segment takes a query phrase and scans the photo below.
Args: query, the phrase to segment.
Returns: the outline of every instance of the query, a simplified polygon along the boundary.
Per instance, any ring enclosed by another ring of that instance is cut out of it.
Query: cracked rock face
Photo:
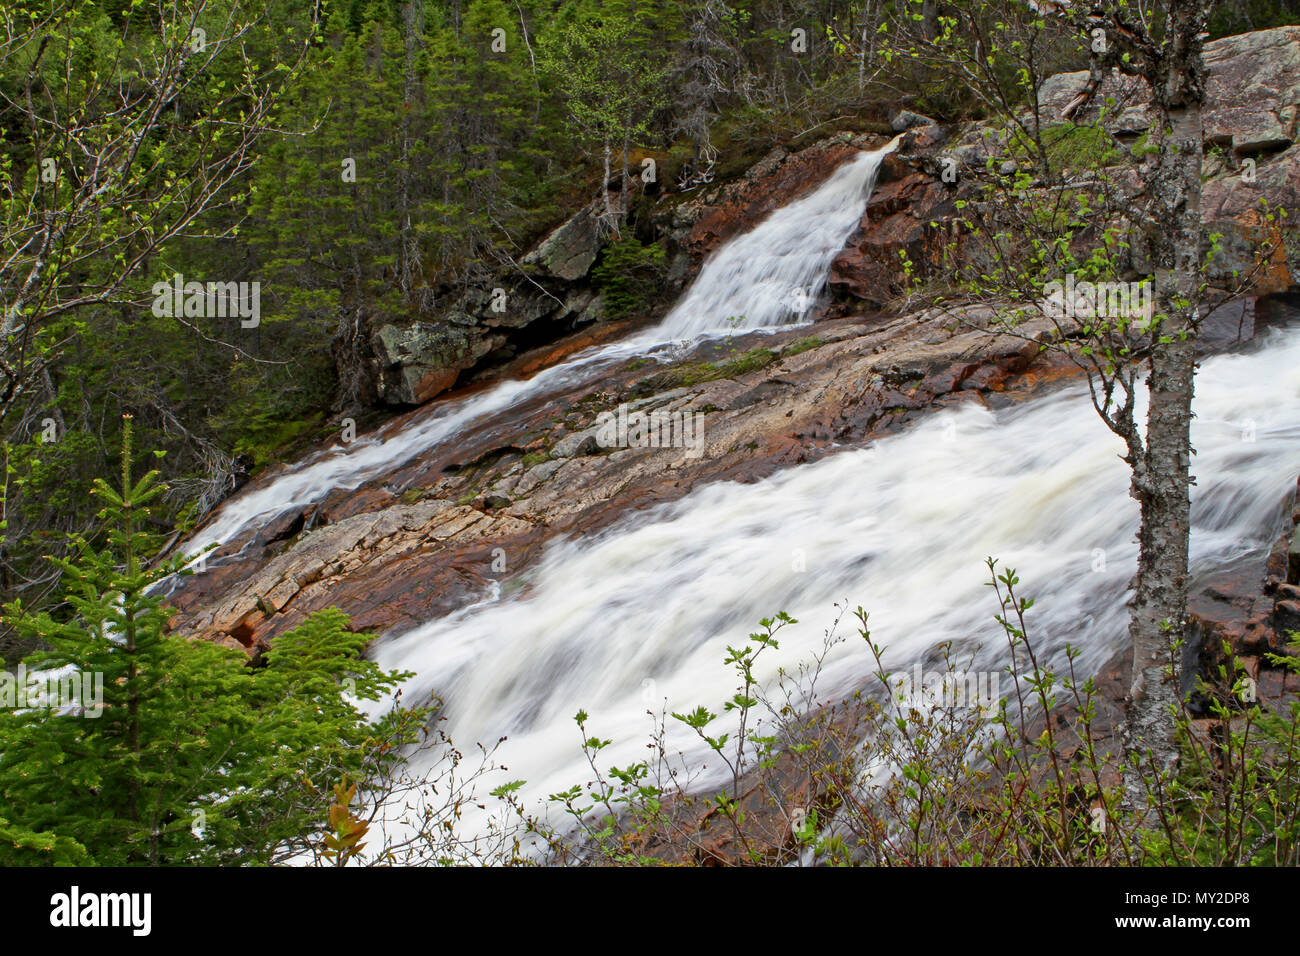
[[[1289,146],[1295,142],[1300,104],[1300,26],[1284,26],[1205,43],[1205,141],[1208,146],[1227,146],[1238,158]],[[1106,99],[1114,98],[1107,124],[1116,134],[1138,135],[1151,127],[1151,115],[1145,105],[1152,95],[1144,81],[1116,73],[1108,77],[1078,120],[1095,121]],[[1045,114],[1055,121],[1088,81],[1087,70],[1050,76],[1039,89],[1039,102]]]
[[[568,281],[575,281],[585,276],[594,263],[602,244],[599,226],[600,211],[597,203],[593,202],[547,235],[538,246],[521,260],[521,265],[538,267],[551,276]]]
[[[1206,140],[1228,143],[1238,156],[1247,156],[1272,148],[1289,146],[1295,139],[1300,108],[1300,27],[1292,26],[1228,37],[1206,45],[1204,59],[1207,72],[1206,99],[1209,106],[1204,118]]]
[[[1285,292],[1296,286],[1300,270],[1300,147],[1294,144],[1300,128],[1300,27],[1291,26],[1222,39],[1206,45],[1207,91],[1203,114],[1206,148],[1202,208],[1207,231],[1221,235],[1220,248],[1208,263],[1207,275],[1214,284],[1230,289],[1255,266],[1255,251],[1268,241],[1271,252],[1251,291],[1257,296]],[[858,229],[833,263],[830,286],[842,300],[879,308],[901,293],[899,257],[904,252],[922,277],[941,273],[945,248],[955,242],[958,254],[972,255],[957,227],[955,201],[969,198],[960,170],[982,165],[993,149],[983,138],[998,134],[983,123],[962,129],[927,127],[911,129],[881,167],[879,178]],[[1121,143],[1131,142],[1150,128],[1149,90],[1142,80],[1113,74],[1077,120],[1095,121],[1106,98],[1113,99],[1105,124]],[[1050,76],[1039,89],[1040,104],[1047,123],[1061,122],[1061,111],[1086,87],[1087,71]],[[1269,221],[1259,205],[1263,197],[1293,213],[1288,219]],[[955,182],[945,183],[940,176],[944,161],[955,163]],[[1134,242],[1134,268],[1144,273],[1140,242]]]
[[[585,382],[521,403],[451,442],[437,446],[353,489],[335,489],[306,509],[291,509],[217,551],[208,573],[186,580],[170,600],[179,609],[172,626],[181,633],[241,647],[254,654],[311,613],[335,605],[350,615],[356,628],[388,633],[404,630],[482,599],[494,588],[526,587],[529,569],[545,548],[563,537],[593,535],[639,509],[680,498],[701,484],[724,480],[750,482],[891,433],[937,408],[970,401],[996,405],[1017,401],[1078,371],[1058,352],[1040,349],[1055,334],[1051,319],[1030,319],[1012,335],[991,328],[996,316],[988,304],[887,316],[878,313],[704,344],[668,365],[629,360]],[[697,450],[678,444],[601,446],[598,424],[622,406],[630,413],[701,416],[702,429]],[[1269,318],[1264,310],[1239,326],[1246,339]],[[415,425],[431,408],[406,414],[394,426]],[[737,354],[762,356],[763,363],[736,363]]]
[[[405,328],[389,325],[382,326],[374,335],[374,351],[381,365],[381,374],[378,384],[379,394],[388,404],[401,405],[419,404],[450,388],[462,370],[470,367],[504,340],[498,336],[482,337],[472,330],[447,322],[418,322]]]
[[[1229,147],[1239,158],[1287,146],[1295,141],[1300,103],[1300,27],[1287,26],[1216,40],[1205,45],[1204,54],[1206,73],[1206,107],[1203,112],[1205,143]],[[1150,127],[1150,115],[1144,104],[1151,98],[1144,81],[1115,74],[1105,80],[1093,101],[1077,119],[1094,120],[1107,97],[1115,98],[1108,124],[1116,133],[1137,135]],[[1040,104],[1048,117],[1059,119],[1062,111],[1084,88],[1088,79],[1087,70],[1055,75],[1045,80],[1039,92]]]
[[[300,535],[288,548],[255,569],[239,586],[195,613],[184,616],[184,630],[216,637],[229,636],[250,650],[261,650],[272,636],[296,625],[310,613],[333,605],[358,607],[366,602],[353,586],[363,581],[372,610],[374,597],[395,604],[392,620],[401,620],[399,592],[410,570],[431,556],[466,547],[484,538],[501,539],[528,529],[528,523],[508,516],[492,515],[444,500],[430,500],[358,514]],[[375,589],[375,582],[387,580],[391,586]],[[372,615],[373,626],[385,626]]]

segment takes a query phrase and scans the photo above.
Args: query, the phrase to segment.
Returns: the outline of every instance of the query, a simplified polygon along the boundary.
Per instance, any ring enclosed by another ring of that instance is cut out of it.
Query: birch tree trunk
[[[603,145],[603,176],[600,188],[603,201],[605,228],[611,232],[617,233],[617,217],[612,207],[608,185],[611,175],[611,146],[609,136],[606,134]]]
[[[1131,493],[1140,504],[1139,561],[1129,617],[1134,653],[1125,732],[1125,754],[1141,756],[1150,771],[1170,772],[1178,762],[1174,715],[1180,704],[1178,656],[1186,631],[1190,521],[1190,429],[1195,366],[1194,345],[1198,324],[1202,274],[1201,168],[1204,79],[1200,34],[1205,20],[1202,0],[1169,0],[1168,32],[1157,68],[1148,74],[1159,124],[1158,159],[1148,183],[1149,206],[1145,225],[1154,265],[1155,314],[1161,317],[1155,331],[1149,360],[1147,433],[1141,455],[1134,460]],[[1146,791],[1139,769],[1127,765],[1125,771],[1126,799],[1137,809],[1146,807]]]

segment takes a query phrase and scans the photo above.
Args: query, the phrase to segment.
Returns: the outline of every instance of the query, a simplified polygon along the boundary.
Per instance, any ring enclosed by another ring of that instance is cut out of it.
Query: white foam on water
[[[694,283],[661,323],[624,341],[589,349],[524,381],[508,381],[474,395],[437,404],[429,413],[388,434],[336,446],[223,503],[213,519],[182,545],[184,552],[197,555],[287,511],[307,506],[337,488],[353,488],[472,429],[494,415],[527,400],[595,378],[609,365],[683,341],[798,322],[824,289],[833,256],[842,249],[861,218],[882,161],[895,144],[860,154],[840,167],[810,195],[776,211],[751,230],[725,243],[704,263]]]
[[[869,610],[874,641],[885,644],[890,669],[905,669],[940,642],[983,647],[971,669],[998,672],[1007,655],[984,560],[987,555],[1020,570],[1022,594],[1037,599],[1028,621],[1037,648],[1059,664],[1067,641],[1082,649],[1079,670],[1094,673],[1118,646],[1126,630],[1125,592],[1135,567],[1137,513],[1119,440],[1099,420],[1081,383],[998,413],[973,404],[937,413],[904,433],[748,484],[718,483],[698,488],[681,500],[638,513],[591,539],[553,541],[513,597],[488,600],[380,642],[373,655],[385,667],[415,671],[403,700],[443,699],[447,733],[460,747],[508,736],[499,755],[514,777],[529,781],[518,794],[530,808],[590,776],[573,718],[580,707],[591,715],[589,731],[615,742],[600,755],[604,767],[643,760],[652,726],[646,709],[686,712],[702,704],[715,711],[735,691],[737,676],[721,660],[765,618],[783,609],[802,622],[782,632],[779,652],[765,652],[755,672],[766,683],[818,651],[837,600]],[[1268,546],[1284,495],[1300,470],[1300,327],[1268,333],[1254,352],[1209,358],[1199,371],[1195,404],[1192,566],[1199,573]],[[818,685],[827,698],[875,683],[875,664],[859,639],[836,646]],[[726,772],[688,728],[670,720],[668,746],[704,769],[700,784],[720,783]],[[724,716],[710,734],[729,729]]]

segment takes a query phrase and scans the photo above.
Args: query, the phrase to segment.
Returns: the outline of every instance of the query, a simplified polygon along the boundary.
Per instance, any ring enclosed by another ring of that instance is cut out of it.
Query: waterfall
[[[838,169],[820,188],[807,197],[775,211],[757,227],[725,244],[706,263],[696,281],[660,325],[656,333],[673,338],[686,338],[733,328],[744,330],[776,326],[801,317],[819,297],[828,278],[831,262],[858,224],[877,177],[881,161],[893,145],[882,150],[861,154]]]
[[[1126,627],[1125,592],[1135,567],[1137,514],[1120,443],[1099,420],[1082,383],[997,413],[973,403],[935,414],[904,433],[748,484],[718,483],[698,488],[681,500],[632,515],[590,539],[552,541],[536,564],[508,592],[379,642],[374,657],[385,667],[415,671],[402,699],[411,704],[435,694],[445,702],[446,730],[459,747],[508,736],[498,756],[528,785],[517,794],[535,811],[543,798],[589,778],[573,716],[581,707],[590,714],[590,731],[615,742],[600,754],[604,767],[643,760],[652,725],[646,709],[686,712],[701,704],[714,710],[735,691],[736,676],[722,658],[766,617],[784,609],[801,623],[782,632],[780,652],[763,654],[755,674],[766,682],[818,651],[838,600],[865,607],[890,669],[905,669],[941,641],[978,652],[975,668],[996,671],[1007,662],[983,559],[990,555],[1020,571],[1022,594],[1037,599],[1027,624],[1041,654],[1059,666],[1067,642],[1083,650],[1076,669],[1093,674],[1121,644]],[[1300,325],[1267,333],[1250,352],[1209,358],[1197,376],[1191,569],[1194,576],[1265,549],[1278,526],[1281,502],[1300,468]],[[873,682],[874,663],[860,640],[839,644],[826,660],[819,691],[829,700]],[[721,782],[724,772],[691,731],[669,720],[667,745],[703,769],[700,785]]]
[[[534,812],[546,797],[589,778],[573,716],[581,708],[591,715],[591,731],[614,742],[600,754],[604,767],[641,760],[652,728],[647,709],[681,712],[702,705],[714,710],[735,691],[735,673],[722,663],[726,650],[780,609],[802,621],[782,632],[781,649],[762,657],[755,673],[763,682],[819,651],[837,601],[866,607],[890,668],[902,671],[945,640],[977,654],[975,668],[997,672],[1006,662],[983,560],[990,555],[1021,571],[1021,593],[1038,601],[1027,617],[1031,636],[1048,662],[1060,663],[1067,641],[1083,651],[1076,669],[1095,673],[1124,639],[1126,590],[1135,565],[1137,504],[1130,499],[1121,443],[1100,422],[1081,383],[997,412],[972,403],[931,415],[903,433],[744,485],[729,482],[700,486],[680,500],[637,512],[589,538],[552,540],[532,567],[473,605],[376,643],[378,663],[415,672],[403,692],[406,703],[442,698],[448,735],[462,748],[507,737],[498,755],[527,785],[516,794]],[[476,395],[435,405],[427,414],[371,438],[328,450],[231,499],[185,548],[192,552],[340,488],[352,488],[528,399],[597,378],[610,364],[693,337],[788,324],[823,290],[831,260],[859,222],[886,148],[847,162],[818,189],[717,249],[687,293],[658,326],[619,343],[590,349],[525,381],[508,381]],[[1193,576],[1263,551],[1277,525],[1281,499],[1300,468],[1300,325],[1268,332],[1249,351],[1207,359],[1197,377],[1192,552]],[[834,645],[819,680],[823,700],[869,684],[875,665],[859,641]],[[669,721],[665,744],[700,768],[699,787],[719,783],[725,774],[690,730]]]
[[[211,521],[182,546],[191,555],[230,540],[254,524],[317,501],[335,488],[353,488],[469,429],[493,415],[536,396],[594,378],[609,365],[686,340],[785,324],[799,320],[824,289],[832,260],[859,223],[884,156],[894,148],[896,140],[880,150],[864,152],[843,165],[808,196],[776,211],[751,230],[725,243],[704,264],[688,292],[658,325],[618,343],[591,348],[524,381],[506,381],[482,393],[436,404],[427,415],[385,435],[360,439],[347,446],[338,445],[225,502]]]

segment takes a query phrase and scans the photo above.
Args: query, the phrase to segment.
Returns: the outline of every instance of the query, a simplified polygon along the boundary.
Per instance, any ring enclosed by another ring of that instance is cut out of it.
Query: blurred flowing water
[[[468,607],[377,643],[373,655],[384,667],[415,671],[402,699],[415,704],[435,695],[444,702],[448,733],[461,749],[507,736],[499,756],[526,785],[518,795],[536,812],[546,796],[590,777],[572,716],[585,708],[592,732],[615,741],[600,757],[607,767],[643,760],[652,722],[646,710],[720,709],[737,682],[722,657],[765,617],[784,609],[802,622],[782,632],[780,651],[763,655],[756,673],[767,682],[821,650],[838,601],[865,607],[892,670],[908,669],[944,640],[976,653],[972,669],[998,672],[1007,662],[983,559],[990,555],[1021,571],[1023,593],[1038,601],[1029,616],[1030,633],[1049,658],[1059,662],[1067,642],[1082,648],[1081,670],[1096,672],[1124,639],[1126,590],[1135,565],[1137,505],[1129,496],[1121,443],[1100,422],[1081,383],[997,413],[973,404],[935,414],[897,435],[747,484],[718,483],[698,488],[681,500],[633,514],[591,538],[553,540],[533,567]],[[521,402],[598,376],[612,363],[687,339],[796,322],[822,291],[833,257],[856,227],[890,145],[845,163],[824,185],[718,249],[678,304],[657,327],[615,344],[589,350],[530,378],[436,405],[429,414],[384,435],[328,450],[231,499],[185,547],[192,553],[338,488],[352,488]],[[1264,551],[1280,519],[1281,501],[1300,467],[1300,324],[1267,332],[1249,350],[1205,360],[1197,380],[1192,557],[1194,575]],[[818,686],[826,701],[871,683],[875,666],[860,640],[834,645]],[[669,723],[667,744],[701,770],[700,785],[719,782],[723,773],[689,729]]]
[[[1081,383],[997,413],[973,404],[937,413],[904,433],[748,484],[718,483],[699,488],[681,500],[632,515],[592,539],[554,541],[515,589],[381,642],[374,655],[384,667],[414,670],[404,700],[443,699],[449,736],[460,745],[508,736],[500,754],[529,806],[590,777],[573,717],[581,707],[591,715],[589,731],[615,742],[601,756],[606,767],[644,760],[652,723],[646,709],[686,712],[701,704],[719,713],[738,682],[722,658],[765,618],[783,609],[801,622],[782,631],[779,652],[764,652],[756,673],[766,682],[820,650],[837,601],[866,608],[890,670],[909,669],[940,641],[978,651],[971,669],[998,672],[1008,662],[984,559],[989,555],[1020,571],[1022,593],[1038,601],[1027,617],[1032,638],[1059,665],[1067,642],[1082,649],[1079,669],[1093,674],[1118,647],[1126,631],[1125,592],[1135,567],[1137,506],[1129,496],[1121,444],[1099,420]],[[1202,364],[1195,398],[1192,562],[1194,575],[1265,550],[1278,529],[1284,497],[1300,469],[1300,324],[1267,332],[1248,353],[1215,356]],[[825,662],[818,695],[829,701],[875,681],[873,661],[860,639],[837,644]],[[704,769],[700,784],[719,783],[724,772],[689,729],[670,720],[668,746]]]
[[[746,330],[783,326],[800,321],[824,289],[833,256],[842,249],[861,218],[883,159],[895,144],[879,150],[861,153],[841,166],[810,195],[776,211],[752,229],[726,243],[707,260],[689,290],[658,325],[622,341],[589,349],[526,380],[505,381],[486,391],[435,405],[430,413],[383,437],[369,437],[334,447],[223,503],[213,519],[184,544],[185,551],[195,555],[291,508],[305,507],[337,488],[353,488],[473,428],[490,417],[537,396],[597,378],[612,364],[694,340]]]

